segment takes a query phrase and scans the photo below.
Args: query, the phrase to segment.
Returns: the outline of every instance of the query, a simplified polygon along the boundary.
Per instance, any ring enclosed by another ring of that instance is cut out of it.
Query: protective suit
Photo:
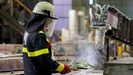
[[[54,29],[54,26],[50,27],[49,26],[48,24],[47,26],[47,23],[49,19],[49,18],[53,20],[54,19],[56,19],[53,14],[54,12],[53,13],[54,8],[52,4],[42,1],[44,2],[41,2],[37,3],[37,4],[34,8],[30,18],[27,25],[26,26],[26,30],[24,35],[23,52],[24,69],[24,75],[50,75],[54,72],[59,72],[63,74],[67,73],[71,71],[69,66],[58,62],[53,60],[51,57],[51,52],[52,54],[51,47],[51,46],[47,37],[52,35],[53,31],[53,30],[50,30],[53,29]],[[52,28],[50,29],[49,30],[51,31],[48,31],[45,32],[43,28],[46,26],[47,28]],[[46,35],[46,32],[47,32],[48,32],[47,34],[49,35]],[[53,22],[52,20],[50,24]]]

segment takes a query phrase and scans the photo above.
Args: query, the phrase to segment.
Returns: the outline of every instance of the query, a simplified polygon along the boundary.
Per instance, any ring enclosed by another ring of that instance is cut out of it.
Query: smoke
[[[77,60],[85,61],[86,62],[93,66],[95,66],[95,69],[102,69],[103,67],[103,66],[105,59],[104,49],[98,47],[91,44],[89,44],[87,40],[79,40],[77,46],[78,44],[77,48],[78,46],[78,55],[76,59]]]

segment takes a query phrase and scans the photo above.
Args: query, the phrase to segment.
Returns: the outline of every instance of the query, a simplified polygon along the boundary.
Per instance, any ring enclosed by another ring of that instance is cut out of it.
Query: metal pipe
[[[31,14],[32,12],[28,7],[18,0],[15,0],[16,2],[24,8]]]

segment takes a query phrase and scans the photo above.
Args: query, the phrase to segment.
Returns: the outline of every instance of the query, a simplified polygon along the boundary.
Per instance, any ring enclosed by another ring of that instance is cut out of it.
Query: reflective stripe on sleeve
[[[62,72],[64,68],[64,64],[59,63],[59,66],[57,67],[56,71],[61,72]]]
[[[36,57],[44,54],[48,54],[49,52],[49,50],[47,48],[45,49],[38,50],[34,52],[30,52],[26,49],[28,48],[23,47],[23,52],[28,54],[28,57]]]

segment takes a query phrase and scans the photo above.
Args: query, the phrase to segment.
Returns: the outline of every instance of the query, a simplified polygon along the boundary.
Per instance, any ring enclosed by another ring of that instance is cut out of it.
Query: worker
[[[41,1],[36,4],[33,10],[30,18],[26,26],[26,30],[24,35],[23,52],[24,69],[24,75],[50,75],[54,72],[57,72],[63,74],[69,73],[71,70],[70,66],[69,65],[60,63],[52,59],[51,56],[52,51],[51,50],[51,46],[47,37],[51,37],[54,29],[54,23],[57,19],[54,15],[54,7],[51,3],[43,1]]]
[[[122,58],[123,52],[123,47],[122,43],[118,43],[117,52],[118,58]]]

